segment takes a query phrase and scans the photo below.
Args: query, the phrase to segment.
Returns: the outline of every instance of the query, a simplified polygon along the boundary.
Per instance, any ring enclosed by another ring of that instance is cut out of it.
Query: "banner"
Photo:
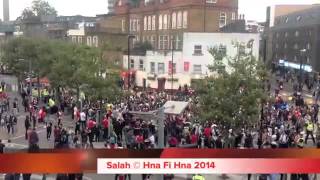
[[[190,64],[189,62],[184,62],[184,72],[189,72],[189,68]]]
[[[75,150],[42,150],[38,153],[27,153],[27,150],[21,150],[16,153],[10,153],[0,154],[0,173],[90,173],[113,174],[192,174],[198,173],[203,174],[264,174],[281,173],[285,174],[298,173],[320,173],[320,149],[273,149],[259,150],[255,149],[251,150],[227,149],[222,150],[208,149],[193,149],[170,148],[166,149],[130,150],[110,149],[97,149],[85,151]]]

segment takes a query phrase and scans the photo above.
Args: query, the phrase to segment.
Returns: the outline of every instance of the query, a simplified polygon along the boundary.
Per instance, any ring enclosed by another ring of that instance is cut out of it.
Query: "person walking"
[[[309,138],[310,135],[312,139],[315,146],[316,142],[313,134],[314,130],[314,125],[312,121],[310,120],[308,120],[306,124],[306,133],[305,142],[307,145],[307,141]]]
[[[1,138],[0,141],[0,154],[3,154],[4,152],[5,145],[3,144]]]
[[[47,140],[50,140],[52,132],[52,122],[50,122],[47,126]]]
[[[27,141],[28,137],[28,130],[30,127],[31,126],[30,121],[30,117],[28,116],[26,116],[25,123],[25,138]]]
[[[39,138],[35,128],[33,128],[29,135],[29,145],[30,147],[34,146],[38,146],[37,145],[39,141]]]

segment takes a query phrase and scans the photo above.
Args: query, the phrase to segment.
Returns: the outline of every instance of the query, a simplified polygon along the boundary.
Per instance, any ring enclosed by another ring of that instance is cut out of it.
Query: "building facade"
[[[235,45],[236,42],[246,45],[251,40],[253,40],[252,52],[255,57],[259,58],[259,45],[260,35],[256,33],[183,33],[184,42],[182,51],[170,51],[165,52],[161,51],[147,51],[146,56],[130,56],[129,68],[137,71],[136,78],[136,84],[142,87],[144,83],[152,88],[157,88],[162,83],[163,79],[166,79],[163,89],[171,89],[172,84],[174,89],[177,89],[179,86],[190,85],[193,79],[199,79],[211,74],[208,68],[208,65],[213,64],[213,58],[209,51],[210,48],[215,47],[226,52],[228,57],[235,57],[239,50]],[[127,56],[123,56],[123,60],[124,68],[127,68],[128,60]],[[224,59],[224,63],[228,69],[227,59]],[[171,72],[173,72],[173,79],[174,83],[171,82],[172,78]],[[158,82],[159,79],[161,83]]]
[[[114,15],[106,18],[104,24],[110,28],[116,29],[126,34],[131,34],[135,36],[135,39],[133,39],[132,44],[136,44],[138,42],[147,42],[151,44],[154,50],[158,50],[163,51],[168,50],[172,47],[177,50],[181,50],[183,45],[183,32],[219,32],[221,28],[237,19],[238,15],[238,0],[155,0],[142,0],[138,1],[122,0],[117,0],[114,7],[115,10]]]
[[[320,47],[320,5],[315,5],[311,8],[307,9],[282,16],[276,17],[274,26],[270,30],[269,34],[272,45],[268,51],[271,51],[269,59],[276,63],[280,60],[283,60],[299,64],[301,62],[312,67],[314,71],[320,71],[320,63],[318,59],[320,58],[320,53],[318,50]]]

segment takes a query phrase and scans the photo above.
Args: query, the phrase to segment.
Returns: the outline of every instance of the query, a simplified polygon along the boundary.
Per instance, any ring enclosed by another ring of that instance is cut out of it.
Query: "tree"
[[[209,51],[212,55],[214,60],[213,64],[208,67],[212,73],[212,76],[207,77],[204,81],[200,81],[196,89],[199,95],[200,104],[199,113],[202,120],[214,122],[221,124],[227,127],[236,129],[240,127],[244,127],[253,125],[257,123],[259,119],[260,109],[259,107],[262,100],[266,98],[263,91],[262,86],[263,73],[264,69],[262,64],[252,55],[252,48],[248,48],[244,45],[240,43],[235,43],[235,48],[237,48],[238,52],[235,57],[227,57],[224,52],[219,51],[219,47],[210,48]],[[244,53],[240,49],[245,50]]]
[[[51,6],[47,1],[39,0],[33,0],[32,5],[31,7],[28,7],[24,9],[21,15],[18,19],[23,20],[32,19],[36,19],[41,20],[39,19],[43,16],[49,16],[54,15],[52,16],[57,16],[57,12],[54,7]]]

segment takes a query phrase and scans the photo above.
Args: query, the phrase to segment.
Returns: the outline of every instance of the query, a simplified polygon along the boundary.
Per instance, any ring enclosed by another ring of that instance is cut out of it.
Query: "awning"
[[[178,115],[182,113],[183,113],[183,112],[187,107],[189,103],[190,102],[176,101],[167,101],[164,105],[163,107],[165,108],[164,113],[167,114]]]
[[[45,77],[44,78],[40,78],[40,84],[50,85],[49,84],[49,79]],[[32,82],[31,80],[32,83],[37,83],[38,81],[38,79],[36,78],[32,78]],[[27,79],[24,80],[28,83],[30,82],[29,78],[28,77]]]

